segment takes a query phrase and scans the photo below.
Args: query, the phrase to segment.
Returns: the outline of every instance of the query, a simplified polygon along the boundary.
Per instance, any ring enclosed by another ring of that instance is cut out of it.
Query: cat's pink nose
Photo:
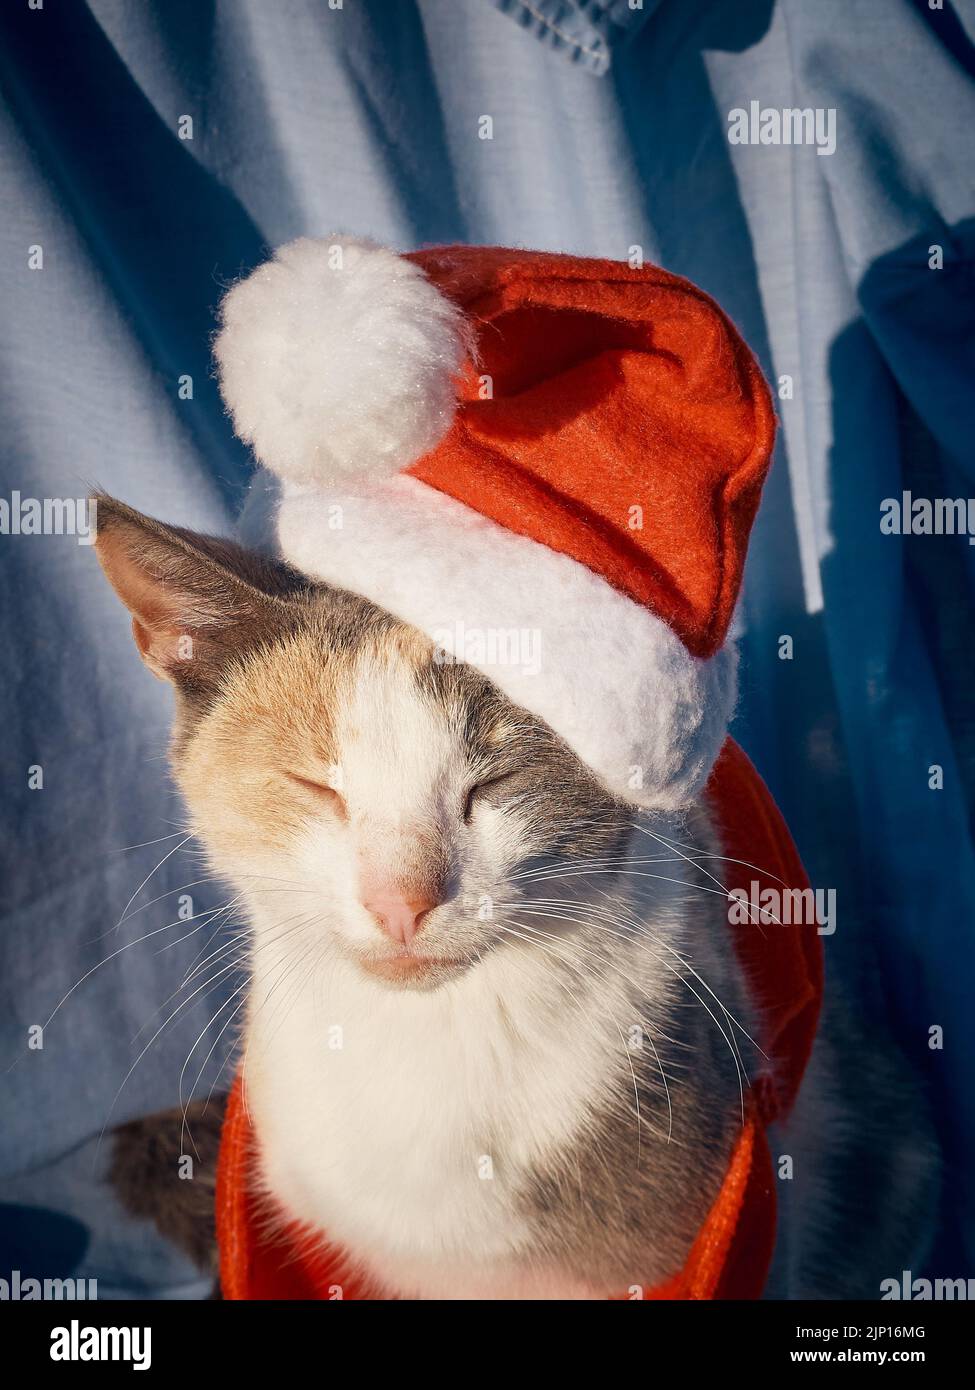
[[[383,932],[394,940],[408,946],[421,928],[425,917],[437,904],[436,899],[424,897],[408,899],[403,895],[392,893],[372,893],[362,899],[363,906],[374,916]]]

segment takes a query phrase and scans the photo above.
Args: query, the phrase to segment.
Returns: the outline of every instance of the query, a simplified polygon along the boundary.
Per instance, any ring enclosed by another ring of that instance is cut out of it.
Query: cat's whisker
[[[637,1123],[638,1149],[637,1154],[637,1168],[640,1169],[642,1158],[642,1128],[643,1124],[639,1099],[639,1091],[629,1049],[622,1031],[614,1018],[614,1025],[619,1033],[629,1069],[634,1090],[635,1112]],[[650,1025],[645,1019],[641,1019],[641,1023],[647,1030],[647,1039],[650,1044],[661,1077],[668,1109],[668,1122],[667,1143],[671,1143],[673,1139],[673,1108],[670,1089],[662,1061],[650,1034]],[[599,971],[600,977],[606,979],[605,972]]]
[[[309,956],[317,944],[321,944],[321,950],[316,957],[316,963],[323,958],[329,947],[327,940],[323,938],[323,943],[315,943],[314,940],[306,944],[306,948],[303,954],[297,954],[289,969],[283,973],[275,982],[270,991],[260,1001],[259,1008],[264,1011],[268,1006],[273,995]],[[268,1025],[282,1012],[279,1001],[279,1007],[277,1011],[268,1021]],[[314,927],[320,922],[321,918],[317,918],[304,925]],[[302,978],[299,973],[298,989],[294,997],[300,992]],[[273,1035],[266,1040],[269,1046]],[[282,965],[281,960],[277,964]],[[312,972],[308,972],[310,977]]]
[[[765,878],[772,880],[785,886],[789,886],[783,879],[768,869],[743,859],[725,855],[712,851],[703,851],[698,847],[681,841],[673,840],[659,832],[651,832],[637,822],[633,822],[633,827],[646,833],[661,841],[669,847],[676,847],[693,850],[701,858],[713,859],[734,864],[751,869]]]
[[[192,936],[212,923],[208,923],[197,927],[176,940],[158,948],[153,954],[161,955],[173,949]],[[199,955],[204,951],[213,939],[214,935],[223,930],[230,923],[223,923],[212,935],[208,936],[195,960],[199,960]],[[214,914],[214,922],[220,916],[229,916],[230,908],[224,907]]]
[[[214,1092],[220,1080],[227,1065],[234,1053],[234,1049],[228,1049],[212,1082],[205,1101],[201,1114],[205,1115],[213,1098]]]
[[[226,884],[226,879],[223,875],[213,874],[175,887],[141,905],[135,909],[123,920],[127,923],[152,906],[177,893],[185,893],[187,889],[204,884],[213,883]],[[91,944],[100,941],[113,934],[117,927],[110,927],[91,940]],[[187,918],[178,920],[191,920]]]
[[[705,868],[701,867],[700,871],[720,887],[729,901],[736,901],[735,897],[717,877]],[[636,828],[646,835],[663,844],[668,843],[661,836],[637,823]],[[783,925],[773,914],[767,912],[767,916],[778,925]],[[752,922],[751,925],[757,925],[761,931],[760,922]],[[688,858],[687,856],[682,854],[681,858]],[[688,862],[692,862],[689,858]]]
[[[128,900],[116,924],[115,931],[119,928],[126,919],[126,915],[132,904],[151,879],[178,850],[192,838],[192,834],[187,834],[174,846],[169,850],[144,879]]]
[[[742,1119],[744,1123],[744,1097],[743,1064],[733,1033],[729,1036],[707,1003],[686,979],[666,961],[657,956],[661,964],[680,980],[711,1017],[732,1053],[736,1068],[740,1093]],[[598,929],[607,929],[605,925],[593,922],[587,918],[580,918],[563,912],[545,911],[536,908],[537,915],[568,922],[574,925],[592,926]],[[712,996],[729,1022],[737,1025],[749,1040],[753,1041],[740,1023],[731,1016],[712,989],[681,957],[682,963]],[[533,910],[520,904],[518,911],[531,914]],[[589,911],[600,911],[590,904],[581,905]],[[631,931],[630,940],[636,934]],[[561,908],[565,906],[561,903],[556,903]],[[665,947],[667,943],[657,942]]]
[[[179,1104],[182,1111],[181,1138],[181,1148],[188,1129],[187,1120],[187,1111],[208,1063],[226,1030],[246,1003],[246,996],[237,1006],[219,1030],[198,1072],[185,1102],[183,1098],[183,1083],[187,1067],[196,1048],[224,1010],[244,993],[250,984],[247,978],[237,986],[209,1020],[190,1048],[180,1072],[178,1080],[178,1090]]]
[[[643,1121],[640,1108],[638,1087],[634,1070],[625,1039],[617,1021],[611,1020],[619,1033],[629,1068],[634,1091],[638,1146],[637,1151],[637,1168],[641,1167],[642,1157],[642,1133]],[[673,1128],[673,1112],[669,1087],[659,1056],[654,1049],[663,1084],[668,1107],[669,1122],[668,1127],[668,1143],[672,1140]],[[515,925],[523,928],[526,933],[521,939],[540,944],[542,938],[545,934],[538,932],[525,924],[519,922]],[[553,947],[549,947],[549,953],[565,961]],[[509,928],[502,927],[502,930],[508,930],[509,934],[518,935]]]
[[[532,885],[544,882],[550,882],[573,878],[587,879],[602,873],[621,875],[670,883],[719,896],[728,901],[741,902],[724,888],[710,888],[698,883],[625,867],[621,866],[609,869],[585,869],[553,872],[542,875],[532,880]],[[756,926],[763,936],[760,921],[751,920],[751,925]],[[770,920],[778,922],[772,913],[768,913]],[[712,875],[708,874],[716,883],[721,882]],[[752,910],[749,904],[742,904],[748,907]],[[510,881],[514,881],[513,875]]]
[[[133,941],[126,943],[98,962],[76,981],[62,997],[42,1026],[46,1030],[69,997],[99,969],[130,949],[186,921],[194,920],[191,918],[177,918]],[[206,917],[216,916],[223,908],[209,910],[202,915]]]
[[[242,895],[237,895],[221,907],[215,910],[210,921],[203,922],[189,932],[159,948],[154,954],[160,955],[176,947],[192,935],[210,925],[221,917],[230,915],[234,908],[238,906]],[[211,935],[201,950],[206,950],[206,945],[213,939]],[[226,924],[221,924],[217,931],[221,931]],[[184,920],[194,920],[190,918]]]
[[[261,1015],[266,1009],[271,997],[285,980],[299,965],[303,965],[314,953],[315,942],[307,944],[303,952],[297,953],[289,968],[289,960],[287,956],[273,963],[272,968],[278,967],[283,973],[275,982],[268,994],[259,1002],[256,1012]],[[318,952],[314,954],[313,969],[298,973],[298,984],[293,998],[297,1000],[303,984],[315,979],[317,968],[329,953],[329,944],[326,938],[320,944]],[[241,1063],[241,1074],[245,1070],[251,1042],[249,1037]],[[280,1028],[281,1024],[271,1037],[265,1037],[264,1055]],[[266,980],[271,971],[267,971],[262,979]]]
[[[668,941],[654,935],[654,943],[675,957],[698,981],[705,990],[710,994],[724,1014],[767,1062],[768,1058],[758,1043],[748,1032],[741,1023],[726,1007],[712,988],[696,970],[688,958],[682,955]],[[628,917],[634,931],[642,931],[644,926],[630,908],[613,902],[606,894],[600,894],[608,900],[617,912],[621,912]]]
[[[121,1094],[132,1075],[153,1044],[172,1021],[202,990],[209,987],[235,966],[232,964],[224,967],[195,990],[177,1006],[151,1037],[128,1070],[113,1099],[99,1134],[95,1149],[94,1161],[96,1167],[102,1141]]]
[[[220,953],[211,963],[211,973],[205,978],[198,985],[169,1016],[149,1041],[146,1050],[158,1036],[160,1032],[190,1000],[209,988],[234,969],[241,969],[246,962],[246,957],[240,955],[234,956],[228,950]],[[163,1003],[155,1009],[149,1019],[143,1023],[130,1040],[134,1047],[162,1010],[182,993],[184,986],[179,986]]]
[[[108,851],[110,853],[123,853],[132,851],[140,848],[152,846],[177,837],[181,834],[188,835],[185,827],[167,835],[161,836],[156,839],[141,842],[131,845],[120,847],[116,847]]]
[[[584,881],[596,877],[602,872],[615,876],[627,875],[633,877],[667,883],[701,892],[715,895],[726,899],[729,895],[722,890],[708,888],[701,884],[672,877],[619,867],[608,870],[583,870],[551,873],[533,880],[529,886],[531,888],[546,882],[556,882],[577,878]],[[519,900],[528,902],[533,901],[533,897],[530,893]]]
[[[195,977],[209,966],[215,966],[222,961],[226,961],[234,950],[241,951],[241,942],[233,939],[229,942],[223,943],[202,962],[199,968],[184,978],[170,994],[152,1013],[137,1032],[132,1041],[136,1042],[145,1030],[150,1027],[153,1021],[191,982]],[[236,963],[246,960],[246,951]]]
[[[198,957],[186,974],[181,984],[171,997],[187,986],[197,974],[206,969],[209,963],[233,949],[240,950],[242,959],[249,962],[251,951],[251,929],[245,925],[236,928],[230,941],[221,943],[202,962]],[[304,920],[296,922],[296,913],[273,924],[262,935],[262,939],[270,942],[281,941],[291,933],[304,925]],[[226,930],[223,926],[219,931]]]
[[[621,865],[678,862],[688,857],[680,854],[645,856],[634,856],[624,853],[613,856],[595,856],[566,861],[557,871],[545,866],[509,875],[510,881],[542,881],[551,874],[566,875],[571,872],[611,871]]]
[[[172,949],[202,928],[199,927],[161,948],[155,954],[160,954]],[[188,968],[188,972],[184,979],[183,984],[195,973],[202,951],[195,958]],[[243,895],[238,895],[232,902],[224,907],[217,915],[228,913],[230,908],[239,904]],[[292,891],[288,889],[274,889],[268,891],[286,893]],[[245,940],[249,933],[249,928],[244,924],[243,931]],[[222,931],[230,924],[225,923],[217,930]],[[203,948],[204,952],[212,937],[207,940]]]
[[[693,966],[688,958],[679,953],[670,943],[659,937],[654,937],[654,942],[677,959],[682,967],[690,973],[711,996],[729,1024],[729,1034],[725,1035],[723,1029],[719,1029],[732,1051],[739,1074],[739,1085],[742,1089],[742,1073],[747,1083],[749,1077],[734,1030],[736,1027],[763,1058],[768,1060],[760,1046],[739,1021],[727,1008],[714,990]],[[622,912],[629,920],[633,931],[638,933],[643,926],[631,909],[615,902],[607,894],[602,893],[616,913]],[[741,1098],[742,1110],[742,1120],[744,1123],[744,1095],[742,1090]],[[696,991],[684,981],[686,987],[698,998]],[[700,1000],[708,1012],[707,1004]]]
[[[247,960],[249,955],[249,948],[247,935],[242,932],[236,932],[227,940],[222,942],[204,958],[196,963],[186,974],[172,997],[185,988],[200,974],[206,970],[208,966],[225,957],[232,951],[239,951],[242,960]]]
[[[627,929],[630,939],[646,938],[678,959],[683,966],[694,974],[701,984],[715,999],[718,1005],[752,1045],[762,1052],[759,1046],[739,1021],[725,1009],[724,1005],[708,984],[692,967],[689,960],[668,943],[656,935],[650,936],[645,923],[626,905],[619,902],[597,889],[610,905],[612,914],[623,915],[629,919]],[[606,916],[607,910],[579,899],[527,899],[516,904],[519,911],[529,910],[537,905],[563,909],[573,905],[588,913]],[[600,924],[587,918],[573,919],[580,925],[591,925],[599,929]],[[616,915],[611,920],[616,924]]]
[[[552,938],[568,947],[589,955],[591,965],[593,961],[604,967],[601,978],[611,979],[604,971],[613,970],[638,993],[649,999],[650,995],[646,987],[633,976],[622,969],[618,961],[612,961],[605,955],[599,955],[588,946],[569,934]],[[562,921],[574,926],[600,926],[586,918],[571,916],[564,912],[557,912],[532,906],[526,909],[525,905],[510,905],[529,915],[536,915],[554,921]],[[658,1025],[654,1025],[654,1032],[674,1047],[687,1047],[688,1044],[666,1032]],[[630,944],[637,939],[635,933],[628,933],[622,939]],[[552,905],[565,906],[552,900]]]
[[[226,876],[221,874],[209,874],[170,889],[138,907],[113,928],[110,928],[92,940],[96,942],[111,934],[122,924],[129,921],[152,906],[177,893],[184,893],[189,889],[207,884],[216,883],[223,885],[227,882]],[[277,888],[269,888],[263,887],[258,890],[263,893],[281,892],[310,894],[317,891],[298,884],[291,885],[289,880],[276,880],[288,886]],[[263,878],[263,875],[239,875],[240,882]],[[190,921],[192,917],[177,920]]]
[[[724,1029],[719,1029],[732,1051],[738,1072],[742,1115],[742,1123],[744,1123],[744,1094],[741,1077],[750,1084],[747,1070],[734,1029],[738,1029],[764,1058],[764,1053],[737,1018],[733,1016],[713,989],[692,965],[689,960],[662,938],[654,937],[655,943],[675,957],[680,963],[681,967],[689,972],[712,997],[729,1025],[729,1034],[724,1034]],[[620,908],[618,904],[613,904],[617,912],[621,910],[630,919],[634,932],[640,929],[639,919],[627,908]],[[685,985],[698,998],[696,991],[684,981]],[[699,1002],[710,1012],[703,1000]]]
[[[221,949],[226,943],[219,939],[228,931],[235,934],[237,940],[247,941],[250,929],[246,919],[242,920],[236,918],[235,914],[231,913],[230,908],[238,902],[235,898],[232,904],[227,904],[222,914],[225,918],[206,939],[194,958],[186,968],[179,988],[184,987],[212,956],[213,952],[208,957],[204,954],[217,942],[216,949]]]

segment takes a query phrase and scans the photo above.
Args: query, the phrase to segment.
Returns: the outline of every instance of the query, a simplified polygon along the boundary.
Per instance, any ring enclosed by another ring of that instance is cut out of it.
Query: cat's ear
[[[212,688],[228,661],[294,626],[297,598],[308,585],[284,565],[249,552],[227,540],[208,537],[160,523],[105,495],[91,499],[96,513],[96,554],[110,583],[132,615],[133,636],[144,662],[156,675],[189,692]]]

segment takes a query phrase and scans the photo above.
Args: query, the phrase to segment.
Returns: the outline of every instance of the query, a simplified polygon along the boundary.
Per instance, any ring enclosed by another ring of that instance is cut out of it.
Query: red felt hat
[[[670,809],[698,794],[722,745],[735,697],[735,657],[725,641],[775,432],[770,393],[752,356],[722,310],[692,284],[655,267],[499,248],[447,247],[400,256],[367,243],[335,238],[293,242],[228,293],[216,346],[222,388],[237,428],[265,465],[247,510],[246,533],[315,577],[361,593],[429,634],[445,659],[465,660],[483,670],[516,702],[548,722],[611,789],[640,805]]]

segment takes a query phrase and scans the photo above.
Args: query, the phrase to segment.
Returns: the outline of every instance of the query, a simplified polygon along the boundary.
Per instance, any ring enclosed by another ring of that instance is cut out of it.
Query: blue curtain
[[[938,1274],[971,1272],[975,1229],[967,1177],[975,1165],[972,793],[975,789],[975,664],[972,659],[974,551],[965,536],[883,535],[879,524],[884,498],[972,496],[975,56],[973,0],[930,9],[926,0],[496,0],[143,0],[47,0],[36,10],[23,0],[0,16],[0,157],[3,181],[0,496],[73,499],[95,482],[150,513],[201,529],[230,530],[252,467],[222,412],[208,360],[214,308],[223,286],[288,238],[347,230],[405,249],[431,242],[507,243],[625,259],[634,247],[716,295],[756,350],[779,395],[781,443],[754,534],[739,621],[745,668],[737,732],[780,801],[816,886],[837,890],[837,932],[826,940],[829,965],[852,981],[865,1019],[885,1018],[930,1084],[947,1167]],[[177,1103],[185,1058],[183,1093],[224,1083],[236,974],[218,954],[225,890],[204,879],[164,773],[170,694],[143,669],[90,549],[72,535],[3,535],[3,754],[0,1266],[98,1279],[102,1295],[199,1296],[205,1286],[177,1253],[119,1212],[105,1184],[101,1127]],[[835,111],[835,149],[731,142],[729,113],[752,106]]]

